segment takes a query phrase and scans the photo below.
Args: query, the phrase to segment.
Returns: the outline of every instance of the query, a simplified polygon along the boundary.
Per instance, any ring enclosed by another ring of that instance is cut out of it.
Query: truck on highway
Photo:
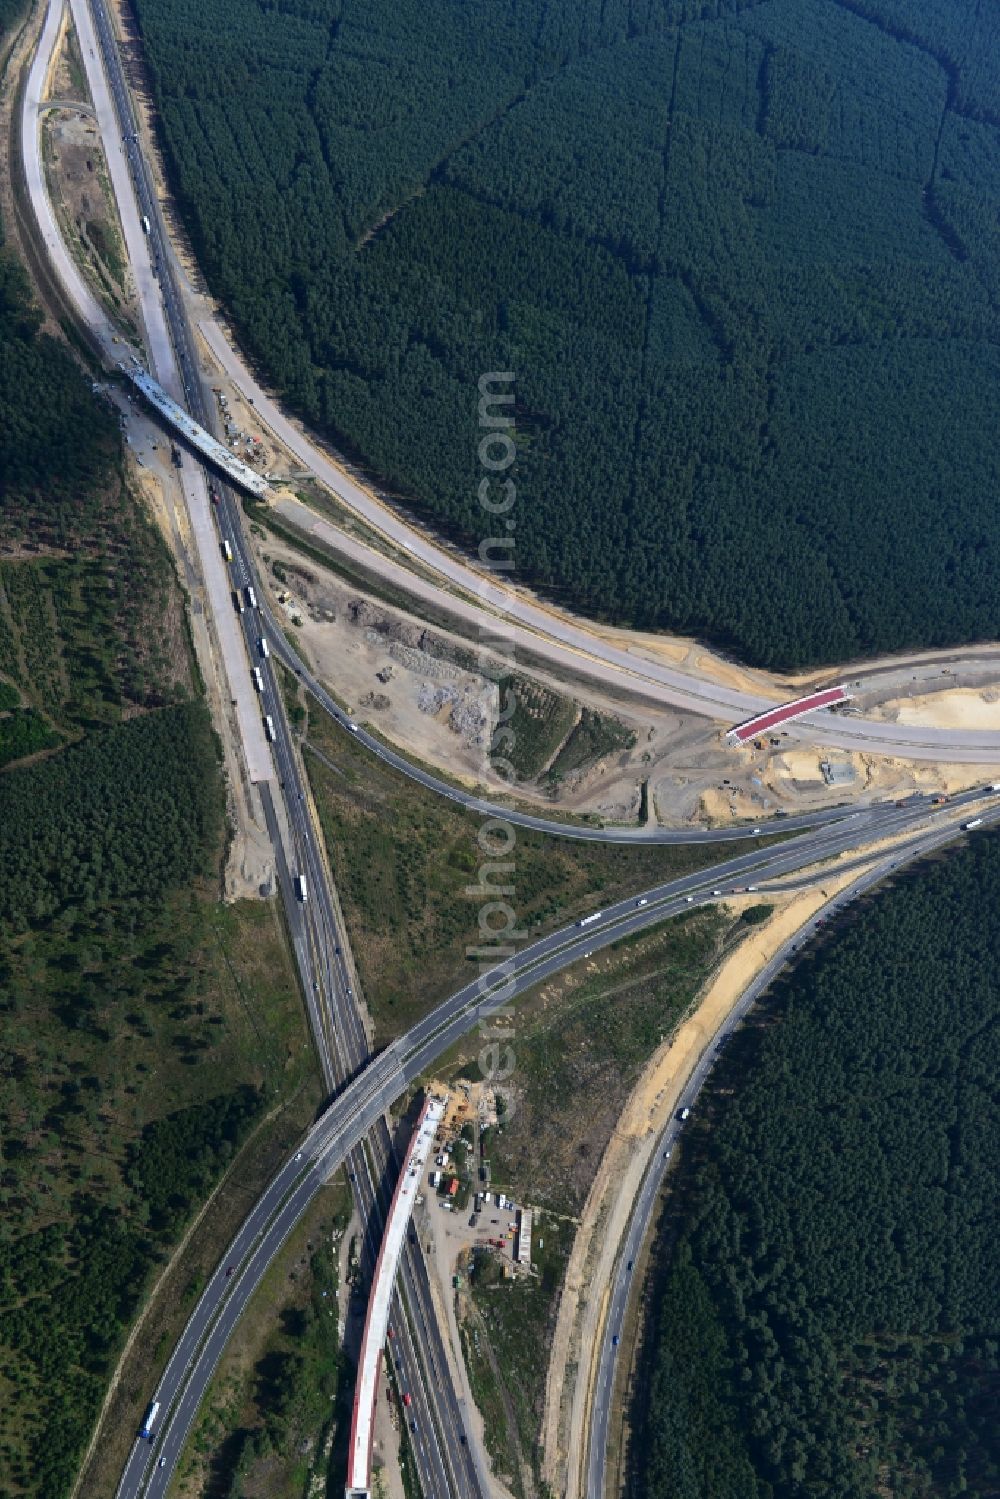
[[[297,874],[294,881],[296,897],[303,903],[307,900],[307,887],[305,874]]]
[[[247,607],[255,610],[258,606],[255,591],[251,585],[247,585],[244,590]]]
[[[145,1439],[152,1440],[154,1435],[154,1424],[160,1408],[160,1403],[154,1400],[149,1407],[140,1430],[140,1436]]]
[[[242,595],[238,590],[233,590],[233,594],[232,594],[234,605],[238,613],[241,614],[244,612],[244,603]]]
[[[144,233],[148,236],[151,231],[151,226],[149,218],[147,215],[142,215],[140,222]]]
[[[264,683],[260,668],[253,668],[252,674],[256,690],[263,695],[264,689]]]
[[[265,715],[265,728],[267,737],[270,742],[276,742],[276,731],[274,721],[272,715]]]
[[[580,928],[585,928],[600,920],[603,915],[603,911],[599,911],[579,920],[576,925]]]
[[[224,539],[222,542],[222,549],[223,555],[226,561],[231,563],[233,560],[233,553],[231,545],[228,539]]]
[[[982,818],[975,818],[963,824],[963,830],[971,830],[980,826],[983,820]]]
[[[259,645],[260,654],[262,658],[267,659],[269,655],[269,647],[267,639],[262,637],[260,640]]]

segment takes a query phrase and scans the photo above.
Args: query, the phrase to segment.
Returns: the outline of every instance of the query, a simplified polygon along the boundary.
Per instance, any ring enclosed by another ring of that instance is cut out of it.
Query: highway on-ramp
[[[797,950],[829,920],[905,862],[924,857],[954,837],[954,828],[934,829],[918,839],[902,854],[898,849],[882,855],[810,917],[807,923],[790,936],[748,985],[713,1036],[708,1038],[697,1064],[678,1099],[677,1110],[664,1127],[653,1150],[620,1245],[603,1322],[603,1329],[592,1373],[589,1428],[586,1453],[585,1499],[604,1499],[610,1478],[607,1468],[609,1436],[613,1421],[623,1413],[614,1408],[620,1380],[621,1340],[629,1304],[640,1290],[634,1271],[650,1233],[675,1146],[686,1126],[681,1111],[693,1109],[718,1056],[753,1006]],[[1000,808],[982,814],[983,826],[1000,822]],[[615,1480],[612,1491],[617,1496],[621,1484]]]
[[[710,678],[702,678],[624,645],[504,584],[501,574],[477,570],[466,560],[446,550],[350,476],[284,412],[253,374],[216,318],[203,313],[197,324],[213,356],[237,389],[253,404],[256,414],[288,451],[346,506],[415,562],[439,575],[438,604],[476,627],[482,640],[501,639],[523,655],[537,655],[572,675],[583,673],[606,687],[642,695],[731,725],[777,706],[780,699],[737,689]],[[789,737],[827,746],[920,760],[990,765],[1000,763],[1000,732],[929,727],[838,715],[826,709],[788,728]],[[374,548],[366,549],[365,566],[394,584],[426,595],[426,588],[395,560]],[[357,550],[358,539],[343,537],[343,544]]]
[[[260,661],[260,633],[252,610],[243,611],[242,624],[250,659],[260,674],[260,697],[254,691],[238,620],[231,606],[203,469],[185,455],[179,476],[198,544],[210,615],[219,640],[222,665],[229,677],[250,778],[258,783],[263,811],[274,849],[296,959],[324,1076],[342,1080],[351,1066],[349,1024],[358,1020],[343,965],[332,960],[347,944],[336,941],[326,867],[316,856],[278,686],[266,661]],[[206,419],[197,363],[173,279],[162,225],[106,10],[73,0],[74,19],[133,266],[152,363],[161,384],[204,424]],[[399,1317],[403,1333],[394,1352],[401,1361],[411,1358],[408,1385],[429,1410],[415,1453],[426,1499],[449,1499],[479,1492],[478,1480],[459,1436],[461,1407],[449,1379],[439,1332],[433,1322],[424,1266],[404,1266],[404,1285],[412,1291],[413,1321],[422,1331],[431,1376],[424,1381],[407,1321]],[[39,114],[54,48],[64,24],[64,0],[50,0],[21,115],[24,169],[44,249],[82,324],[108,363],[120,361],[122,346],[63,245],[47,194],[41,158]],[[372,1137],[373,1160],[360,1146],[351,1162],[355,1191],[374,1237],[379,1233],[379,1200],[391,1162],[385,1122],[377,1123]],[[315,896],[306,913],[295,904],[294,875],[306,866],[313,871],[309,883]],[[265,739],[262,707],[271,711],[280,781],[275,785],[271,755]],[[368,1051],[363,1033],[357,1025],[352,1039],[361,1041],[360,1061]],[[338,1042],[334,1013],[342,1017],[345,1043]],[[446,1449],[449,1444],[458,1455],[459,1479]],[[237,586],[253,579],[252,566],[244,555],[246,575]]]
[[[274,1253],[315,1192],[320,1175],[356,1150],[368,1130],[384,1131],[384,1111],[398,1092],[476,1019],[475,997],[466,996],[452,1013],[439,1017],[435,1028],[421,1035],[419,1026],[409,1038],[413,1049],[399,1075],[388,1077],[380,1090],[376,1061],[362,1073],[372,1093],[356,1096],[350,1083],[342,1096],[359,1104],[350,1120],[330,1121],[319,1152],[303,1156],[309,1167],[278,1183],[279,1198],[268,1197],[261,1218],[251,1220],[252,1237],[233,1246],[239,1259],[230,1259],[231,1276],[220,1266],[224,1284],[217,1301],[201,1299],[194,1325],[187,1330],[188,1343],[179,1345],[161,1387],[177,1379],[177,1394],[168,1393],[163,1409],[170,1415],[153,1469],[149,1467],[149,1446],[132,1454],[121,1492],[164,1493],[180,1446],[232,1325]],[[297,959],[303,978],[321,1062],[333,1077],[345,1078],[358,1057],[357,1016],[343,967],[334,963],[336,920],[328,906],[327,873],[315,841],[302,795],[272,795],[266,766],[262,766],[262,799],[276,848]],[[179,375],[173,387],[195,407],[200,386],[197,362],[170,269],[170,256],[147,165],[138,146],[137,132],[125,132],[127,155],[142,206],[148,209],[152,230],[144,260],[156,273],[139,281],[154,364],[164,386],[171,389],[171,365],[175,353]],[[604,914],[603,921],[616,923],[613,931],[588,930],[586,937],[536,951],[533,967],[519,969],[503,997],[507,998],[582,954],[584,940],[591,949],[650,923],[654,912],[619,910]],[[815,858],[838,847],[853,847],[852,840],[879,828],[888,831],[894,817],[900,827],[927,811],[923,806],[911,806],[900,821],[898,811],[876,808],[849,818],[841,810],[804,821],[816,824],[831,819],[836,830],[824,843],[822,831],[809,840]],[[691,830],[675,835],[662,830],[575,828],[501,808],[506,818],[562,835],[626,841],[648,837],[665,842],[703,840],[717,835]],[[287,792],[296,786],[297,767],[287,739],[281,706],[280,688],[269,667],[259,667],[265,683],[260,702],[283,727],[277,754],[284,771],[281,790]],[[445,1440],[426,1454],[427,1472],[421,1474],[432,1493],[447,1493],[453,1485],[445,1471],[449,1461],[447,1446],[454,1448],[455,1414],[437,1420]],[[314,872],[316,897],[308,911],[296,912],[291,881],[295,871],[307,868]],[[751,858],[773,870],[789,857],[785,852],[757,853],[720,866],[713,874],[720,879],[756,865],[742,862]],[[94,75],[88,10],[84,0],[72,0],[89,74]],[[117,75],[110,59],[109,68],[115,107],[126,121],[131,107],[119,70]],[[669,896],[659,892],[649,897],[659,920],[675,911],[670,901],[685,899],[678,891]],[[416,770],[370,735],[365,737],[371,749],[412,775]],[[380,1186],[378,1168],[373,1172],[365,1162],[363,1191],[374,1201]],[[110,24],[100,0],[94,2],[104,49],[114,45],[106,39]],[[421,771],[419,776],[435,791],[462,799],[448,784]],[[131,215],[122,203],[130,254],[136,242],[134,200]],[[259,622],[251,618],[244,625],[251,650],[260,648]],[[162,296],[171,348],[166,347],[154,310]],[[495,804],[468,797],[466,803],[487,816],[497,811]],[[109,110],[98,89],[94,96],[104,130]],[[44,33],[52,40],[52,18],[62,7],[52,0]],[[280,852],[286,834],[295,866],[291,870]],[[764,701],[747,697],[739,703],[740,710],[750,711]],[[239,555],[248,577],[253,575],[248,551]],[[628,668],[634,674],[637,661],[650,668],[645,658],[631,657]],[[775,831],[794,828],[796,819],[773,825]],[[253,741],[254,728],[245,722],[243,739]],[[225,507],[235,506],[231,493],[222,490]],[[739,837],[746,830],[726,830],[722,837]],[[949,742],[947,758],[963,758]],[[111,176],[121,178],[121,163],[115,161]],[[257,734],[261,734],[260,715],[252,714]],[[694,679],[680,673],[688,692]],[[988,758],[977,742],[975,758]],[[217,619],[225,620],[226,608],[216,609]],[[192,483],[205,485],[199,469]],[[106,136],[110,159],[114,140]],[[859,720],[850,723],[854,739]],[[171,1432],[177,1437],[176,1451],[171,1445]],[[477,1482],[474,1475],[469,1480],[471,1493]],[[362,734],[348,723],[346,732]],[[204,409],[193,413],[205,422]],[[37,141],[37,112],[32,119]],[[270,631],[274,622],[265,617],[265,625]],[[139,266],[143,268],[143,255],[137,251]],[[897,726],[875,726],[895,732]],[[595,637],[587,636],[589,649]],[[353,1133],[363,1123],[361,1135]],[[227,668],[233,658],[227,652]],[[825,734],[825,742],[837,742]],[[991,736],[979,736],[992,744]],[[128,1488],[135,1481],[142,1487]]]
[[[215,1366],[234,1327],[266,1269],[321,1185],[405,1090],[423,1075],[454,1042],[523,992],[589,954],[691,908],[693,904],[726,898],[734,878],[745,879],[751,869],[758,884],[794,874],[819,861],[861,848],[875,837],[907,836],[910,840],[891,855],[893,864],[959,833],[954,804],[945,813],[920,804],[862,816],[768,850],[759,850],[656,887],[641,896],[613,903],[590,925],[573,924],[536,941],[513,958],[463,987],[370,1063],[342,1092],[268,1187],[211,1278],[155,1392],[162,1406],[161,1428],[152,1446],[137,1442],[119,1493],[125,1499],[165,1494],[174,1467]],[[963,796],[958,807],[974,805],[983,792]],[[814,878],[829,876],[824,868]]]

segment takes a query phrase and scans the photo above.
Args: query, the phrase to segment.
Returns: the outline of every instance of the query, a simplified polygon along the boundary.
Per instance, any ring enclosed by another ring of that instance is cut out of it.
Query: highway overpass
[[[403,1161],[387,1217],[369,1296],[356,1382],[348,1457],[347,1499],[371,1499],[371,1464],[379,1378],[396,1276],[423,1170],[437,1130],[444,1116],[446,1099],[431,1096],[426,1100]]]
[[[258,498],[265,498],[270,491],[268,481],[235,456],[229,449],[189,415],[145,370],[121,361],[118,367],[133,383],[148,403],[168,424],[179,435],[207,461],[223,472],[228,480]]]

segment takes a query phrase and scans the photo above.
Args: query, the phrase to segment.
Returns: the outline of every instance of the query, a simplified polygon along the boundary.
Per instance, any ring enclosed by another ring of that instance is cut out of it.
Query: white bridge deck
[[[371,1287],[358,1369],[352,1419],[346,1499],[370,1499],[372,1443],[379,1373],[395,1279],[408,1225],[426,1161],[437,1130],[445,1111],[446,1098],[431,1097],[426,1101],[408,1147],[392,1199]]]
[[[198,423],[166,393],[156,380],[144,370],[120,361],[119,368],[134,384],[145,398],[176,431],[208,461],[217,467],[234,483],[260,499],[270,492],[268,481],[239,459],[222,443]]]

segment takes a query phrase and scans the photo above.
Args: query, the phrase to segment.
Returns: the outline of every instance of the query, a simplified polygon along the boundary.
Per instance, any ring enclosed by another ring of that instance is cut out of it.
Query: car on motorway
[[[612,1338],[612,1344],[614,1347],[618,1347],[620,1342],[620,1333],[615,1333]]]
[[[225,1273],[227,1278],[231,1276],[234,1272],[234,1266],[231,1265],[226,1267]]]
[[[648,903],[648,898],[643,897],[636,901],[636,907],[639,908],[646,906]]]
[[[633,1268],[634,1261],[630,1259],[627,1263],[626,1269],[630,1272]]]
[[[294,1158],[297,1162],[302,1159],[303,1152],[299,1150],[296,1154]]]
[[[164,1456],[161,1456],[158,1461],[157,1467],[161,1469],[166,1466],[166,1460]]]
[[[677,1115],[678,1120],[682,1121],[686,1121],[690,1115],[691,1111],[690,1106],[684,1106],[679,1111]]]
[[[685,898],[686,903],[693,903],[694,899],[693,895],[686,895]]]
[[[412,1395],[408,1392],[404,1392],[403,1397],[403,1405],[409,1408],[412,1404]]]
[[[760,835],[762,831],[761,827],[757,826],[751,830],[751,835],[754,836]]]

